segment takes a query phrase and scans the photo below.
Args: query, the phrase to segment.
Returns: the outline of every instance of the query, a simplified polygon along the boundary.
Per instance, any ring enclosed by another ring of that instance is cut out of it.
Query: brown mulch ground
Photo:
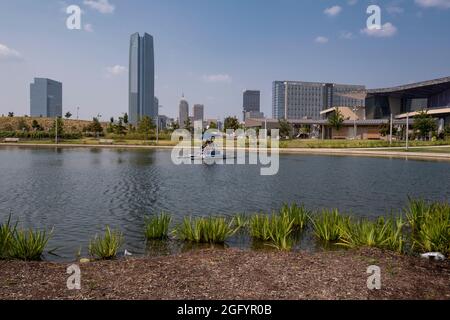
[[[443,299],[450,300],[450,262],[432,262],[418,258],[370,249],[351,251],[304,253],[293,252],[287,253],[259,251],[244,251],[229,249],[195,251],[173,256],[153,258],[139,258],[93,262],[81,265],[81,290],[69,291],[66,286],[67,276],[66,269],[70,264],[39,262],[0,261],[0,299],[214,299],[390,299]],[[368,290],[366,285],[367,277],[366,270],[369,265],[378,265],[382,271],[382,289],[373,291]]]

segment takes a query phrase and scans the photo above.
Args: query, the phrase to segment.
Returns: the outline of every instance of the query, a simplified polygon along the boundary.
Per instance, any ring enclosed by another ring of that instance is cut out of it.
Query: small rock
[[[431,252],[427,253],[421,254],[421,258],[430,259],[434,260],[441,261],[445,260],[445,256],[442,254],[438,252]]]
[[[90,261],[90,259],[86,258],[81,258],[80,261],[80,263],[89,263]]]

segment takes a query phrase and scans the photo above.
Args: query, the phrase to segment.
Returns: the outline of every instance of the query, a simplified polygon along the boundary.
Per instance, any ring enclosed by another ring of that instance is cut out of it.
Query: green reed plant
[[[15,229],[12,234],[12,237],[7,255],[8,258],[13,259],[28,261],[37,261],[41,260],[43,253],[48,242],[52,235],[53,230],[49,232],[45,231],[35,231],[31,229]]]
[[[387,219],[381,217],[374,221],[364,219],[356,221],[350,219],[348,223],[344,223],[341,228],[341,235],[338,244],[349,247],[360,247],[364,246],[369,247],[375,247],[400,252],[402,252],[404,247],[405,239],[402,232],[404,224],[401,216],[395,218],[391,217]]]
[[[269,230],[271,245],[279,250],[283,250],[286,251],[292,248],[293,241],[291,235],[294,229],[295,218],[292,218],[288,215],[273,215],[270,220],[270,226]]]
[[[280,211],[281,216],[282,215],[286,215],[291,219],[293,220],[293,227],[300,230],[304,229],[307,225],[309,219],[310,213],[305,207],[304,205],[299,206],[296,204],[292,204],[290,207],[288,204],[284,204]]]
[[[239,229],[234,226],[234,222],[221,217],[194,218],[190,217],[186,217],[183,221],[177,228],[175,232],[178,238],[181,240],[199,243],[222,244]]]
[[[267,214],[254,214],[250,219],[249,225],[250,229],[250,234],[253,239],[264,241],[269,241],[271,238],[271,217]]]
[[[434,211],[433,210],[434,205],[429,203],[422,199],[409,199],[408,207],[405,211],[408,222],[411,227],[413,232],[415,232],[419,230],[422,223],[426,216],[430,215],[430,211]]]
[[[3,224],[0,224],[0,259],[4,259],[8,258],[11,245],[16,228],[16,226],[13,227],[11,224],[11,214],[8,218],[7,222]]]
[[[450,256],[450,205],[447,203],[436,203],[428,204],[426,203],[417,209],[415,208],[411,210],[411,203],[407,214],[409,222],[412,227],[412,245],[413,249],[427,252],[436,251]]]
[[[250,218],[250,234],[253,239],[261,241],[268,242],[268,245],[272,246],[280,250],[289,250],[292,248],[293,240],[291,236],[294,230],[294,218],[292,218],[286,214],[274,214],[270,215],[266,214],[256,214]]]
[[[336,242],[340,239],[342,235],[342,231],[347,228],[351,218],[342,216],[337,209],[331,210],[325,209],[320,213],[311,218],[311,223],[312,221],[315,236],[319,239],[323,241],[332,242]]]
[[[162,213],[157,216],[145,218],[145,235],[147,240],[162,240],[168,238],[169,231],[169,227],[172,220],[171,216],[166,213]]]
[[[240,230],[240,229],[244,229],[249,225],[249,221],[248,217],[245,214],[239,213],[233,217],[233,223],[234,227]]]
[[[89,243],[89,254],[94,257],[100,259],[105,260],[114,259],[117,255],[118,251],[124,242],[124,236],[120,231],[116,230],[111,230],[108,225],[105,232],[103,236],[96,235]]]

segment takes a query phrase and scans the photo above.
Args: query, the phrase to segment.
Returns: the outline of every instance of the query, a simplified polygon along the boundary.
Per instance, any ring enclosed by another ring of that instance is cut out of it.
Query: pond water
[[[123,230],[126,241],[125,247],[129,252],[154,254],[189,249],[188,245],[175,242],[153,244],[150,251],[143,237],[144,216],[163,211],[171,213],[177,223],[186,215],[200,216],[215,215],[231,216],[237,213],[269,212],[280,208],[283,203],[304,203],[309,209],[334,208],[359,216],[372,217],[400,211],[406,204],[409,197],[420,197],[428,200],[447,201],[450,197],[450,163],[399,159],[359,157],[302,155],[281,155],[279,173],[273,176],[260,176],[260,167],[253,165],[173,165],[168,150],[144,150],[27,148],[1,147],[0,152],[0,221],[5,221],[10,214],[25,227],[55,229],[48,248],[57,248],[58,257],[50,256],[45,258],[52,259],[74,260],[76,251],[82,246],[84,254],[90,238],[103,231],[106,225]],[[228,246],[246,248],[254,245],[246,236],[236,235],[228,242]],[[307,249],[316,247],[311,239],[303,239],[300,246]]]

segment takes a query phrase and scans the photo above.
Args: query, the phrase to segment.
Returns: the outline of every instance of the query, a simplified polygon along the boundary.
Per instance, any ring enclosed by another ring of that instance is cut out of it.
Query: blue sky
[[[73,0],[0,0],[0,115],[12,110],[18,115],[29,114],[29,84],[34,77],[49,77],[63,82],[64,111],[76,112],[76,108],[80,106],[80,117],[88,119],[100,113],[104,120],[128,111],[128,57],[129,35],[137,31],[151,33],[155,38],[156,92],[162,106],[160,113],[176,117],[180,98],[183,91],[190,104],[200,103],[205,105],[207,118],[241,115],[243,89],[260,89],[262,94],[262,111],[271,116],[271,85],[274,80],[322,81],[366,85],[370,88],[381,87],[437,78],[450,75],[450,0],[396,0],[378,1],[356,0]],[[381,6],[383,31],[376,33],[365,33],[367,16],[366,9],[371,3]],[[67,30],[65,8],[73,3],[82,7],[82,30]]]

